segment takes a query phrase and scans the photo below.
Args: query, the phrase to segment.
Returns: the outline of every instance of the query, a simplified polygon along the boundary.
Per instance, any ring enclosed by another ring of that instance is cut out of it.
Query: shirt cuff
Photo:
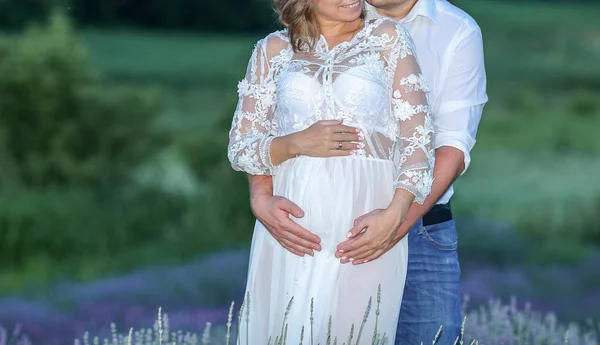
[[[487,94],[475,100],[469,99],[450,101],[448,101],[441,103],[437,111],[438,113],[445,114],[457,111],[461,109],[466,109],[474,106],[485,105],[488,101]]]
[[[440,133],[435,135],[435,149],[446,146],[455,148],[463,152],[464,160],[464,170],[459,174],[462,175],[465,173],[469,166],[471,161],[470,150],[475,145],[475,140],[471,139],[466,135],[467,138],[463,138],[464,136],[461,136],[444,133]]]

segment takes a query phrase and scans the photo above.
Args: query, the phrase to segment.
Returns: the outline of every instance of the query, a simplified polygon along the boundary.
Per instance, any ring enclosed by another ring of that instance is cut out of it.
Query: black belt
[[[430,211],[423,216],[423,226],[427,226],[442,223],[453,219],[452,211],[451,210],[450,203],[445,204],[438,204],[433,207]]]

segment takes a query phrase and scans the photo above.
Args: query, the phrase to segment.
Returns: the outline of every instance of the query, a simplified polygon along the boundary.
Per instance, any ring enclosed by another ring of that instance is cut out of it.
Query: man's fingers
[[[312,252],[303,248],[284,238],[281,239],[277,241],[287,250],[294,254],[302,257],[306,255],[306,254],[310,255],[314,255],[314,252]]]
[[[310,242],[314,245],[316,244],[320,244],[321,240],[319,236],[316,235],[311,232],[290,219],[287,219],[283,224],[285,228],[289,232],[303,240]]]
[[[297,224],[291,224],[291,227],[287,227],[288,231],[282,231],[280,236],[295,244],[307,250],[314,250],[321,251],[321,245],[315,241],[320,241],[319,237],[315,236],[311,232],[304,229]],[[302,230],[291,229],[294,226]]]
[[[292,215],[297,218],[302,218],[304,215],[304,211],[297,205],[291,201],[285,198],[281,198],[278,202],[278,207],[282,210]]]
[[[315,250],[321,250],[321,246],[317,243],[306,240],[297,235],[295,232],[305,231],[303,232],[307,233],[302,235],[309,238],[313,236],[320,241],[318,237],[312,234],[288,218],[287,221],[290,222],[285,225],[276,227],[265,225],[272,236],[283,246],[282,242],[286,243],[285,248],[296,254],[298,252],[310,254]],[[296,252],[290,249],[292,246]],[[295,228],[297,230],[289,230]]]
[[[301,257],[305,256],[305,253],[300,252],[295,249],[286,243],[282,241],[278,241],[281,246],[285,249],[293,254]]]

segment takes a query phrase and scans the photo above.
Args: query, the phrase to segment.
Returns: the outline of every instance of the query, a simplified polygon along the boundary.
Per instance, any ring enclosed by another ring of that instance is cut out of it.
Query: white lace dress
[[[393,343],[407,270],[407,243],[406,238],[379,259],[362,265],[341,264],[334,256],[338,244],[344,241],[356,218],[370,211],[388,206],[397,188],[404,188],[416,196],[416,202],[422,203],[431,189],[434,158],[432,138],[433,127],[427,100],[427,87],[418,65],[410,36],[402,26],[391,20],[382,18],[368,24],[350,40],[329,49],[324,37],[320,38],[313,53],[292,51],[286,30],[273,33],[257,43],[249,64],[246,77],[239,84],[239,102],[232,124],[228,155],[234,169],[254,175],[273,175],[274,195],[284,196],[299,205],[305,212],[304,218],[294,220],[320,237],[323,250],[313,256],[298,257],[283,249],[259,221],[255,224],[247,283],[247,299],[242,316],[241,332],[242,344],[266,344],[286,334],[287,344],[298,344],[303,334],[304,344],[326,344],[328,334],[340,344],[347,342],[353,325],[353,345],[360,334],[359,344],[370,344],[374,336],[387,337],[387,343]],[[303,130],[319,120],[344,118],[344,124],[360,128],[365,139],[365,147],[352,156],[328,158],[297,156],[275,167],[271,162],[270,145],[273,138]],[[370,298],[372,302],[368,317],[364,320]],[[377,296],[381,286],[380,304]]]

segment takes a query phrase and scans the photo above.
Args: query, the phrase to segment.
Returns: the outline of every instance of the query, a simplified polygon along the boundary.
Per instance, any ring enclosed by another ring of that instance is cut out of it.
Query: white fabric
[[[457,148],[464,153],[465,172],[471,161],[470,152],[476,141],[476,134],[484,106],[488,99],[486,92],[486,77],[484,63],[482,38],[480,29],[474,20],[465,12],[445,0],[419,0],[405,18],[399,21],[406,27],[414,41],[421,68],[431,88],[430,103],[435,125],[435,148],[446,146]],[[366,4],[367,20],[381,17],[373,6]],[[442,204],[449,202],[454,192],[453,186],[450,187],[437,203]]]
[[[234,168],[252,174],[273,174],[274,195],[284,196],[300,206],[306,214],[298,223],[321,237],[323,249],[312,257],[301,258],[290,253],[274,240],[261,223],[256,223],[252,245],[247,290],[249,296],[249,323],[247,327],[244,313],[241,334],[244,339],[247,331],[250,344],[266,344],[282,333],[283,322],[288,324],[288,343],[299,343],[301,327],[305,327],[305,344],[309,338],[311,298],[314,298],[313,343],[326,344],[328,317],[332,316],[332,332],[340,344],[347,341],[351,326],[355,326],[354,343],[363,319],[369,298],[373,297],[373,306],[363,330],[361,344],[371,343],[377,319],[377,332],[393,343],[407,267],[407,245],[406,238],[378,260],[359,266],[343,265],[334,256],[338,244],[344,241],[356,218],[375,209],[388,207],[396,188],[403,188],[414,194],[416,202],[422,202],[430,192],[434,160],[433,127],[427,100],[427,86],[420,72],[410,37],[403,26],[387,18],[368,23],[354,38],[329,49],[325,38],[321,36],[314,53],[292,51],[286,31],[279,31],[258,42],[249,64],[247,76],[239,85],[239,101],[230,132],[229,158]],[[305,129],[319,120],[343,118],[346,124],[360,128],[367,145],[353,156],[328,158],[296,157],[273,167],[269,150],[274,136],[281,136]],[[379,283],[382,294],[378,319],[375,314]],[[295,300],[286,318],[286,306],[293,296]]]

